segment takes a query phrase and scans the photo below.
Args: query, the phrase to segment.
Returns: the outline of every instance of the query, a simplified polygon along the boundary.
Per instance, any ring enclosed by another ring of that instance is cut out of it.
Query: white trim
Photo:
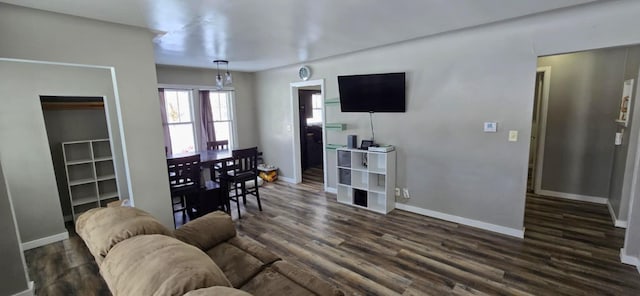
[[[22,243],[22,246],[23,250],[28,250],[49,244],[64,240],[69,238],[69,235],[67,231],[64,231],[64,232],[56,234],[46,237],[26,242]]]
[[[33,296],[35,295],[34,290],[34,283],[33,281],[29,281],[28,284],[28,289],[21,292],[19,292],[15,294],[12,295],[14,296]]]
[[[627,255],[625,251],[625,248],[621,248],[620,251],[620,259],[622,263],[630,265],[638,266],[638,265],[640,262],[639,258],[634,256]]]
[[[462,217],[417,207],[401,203],[396,203],[395,205],[396,209],[402,210],[427,216],[460,224],[482,229],[518,238],[524,238],[524,229],[516,229],[489,223],[477,220]]]
[[[9,206],[14,226],[14,230],[17,238],[17,242],[21,242],[22,240],[17,219],[17,218],[13,204],[13,198],[11,194],[7,180],[1,165],[0,166],[0,171],[3,178],[0,182],[4,182],[6,188]],[[20,252],[20,257],[26,281],[30,281],[30,279],[26,262],[24,254],[25,249],[22,244],[17,244]],[[2,158],[0,154],[0,161]]]
[[[279,176],[278,179],[288,183],[295,184],[297,184],[293,178],[291,178]]]
[[[603,197],[591,196],[575,194],[545,190],[539,190],[536,194],[549,196],[567,199],[581,201],[594,203],[601,204],[608,204],[608,198]]]
[[[607,206],[613,223],[615,227],[622,228],[627,228],[628,224],[628,222],[626,221],[620,220],[616,218],[615,212],[613,209],[612,205],[611,205],[609,200],[607,200]]]
[[[291,113],[292,114],[290,123],[292,134],[293,164],[293,184],[302,183],[301,161],[301,157],[299,115],[299,99],[297,89],[302,87],[313,86],[320,86],[321,92],[323,116],[322,131],[323,146],[326,141],[326,126],[325,93],[325,83],[324,79],[313,80],[290,83]],[[323,163],[324,167],[323,172],[325,192],[328,187],[327,156],[325,147],[322,147],[323,155]]]
[[[538,120],[539,120],[537,129],[538,133],[537,141],[535,170],[534,187],[534,193],[543,195],[542,194],[541,184],[543,171],[544,155],[546,135],[547,118],[550,86],[551,68],[549,65],[544,67],[538,67],[536,73],[540,72],[544,72],[542,100],[539,104],[540,111]]]
[[[325,187],[325,192],[336,194],[337,194],[337,188],[329,187]]]

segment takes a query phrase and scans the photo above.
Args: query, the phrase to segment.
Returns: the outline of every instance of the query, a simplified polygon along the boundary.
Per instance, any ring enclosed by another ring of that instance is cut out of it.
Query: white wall
[[[173,225],[169,193],[167,173],[157,91],[157,85],[153,50],[152,33],[142,29],[18,7],[4,4],[0,5],[0,57],[95,65],[113,67],[116,81],[118,108],[121,114],[121,118],[125,160],[129,173],[132,198],[136,206],[152,214],[168,227]],[[32,153],[48,153],[42,148]]]
[[[379,142],[396,145],[398,150],[397,183],[399,187],[408,187],[413,198],[405,202],[409,205],[518,230],[522,230],[536,62],[538,56],[582,50],[639,43],[640,37],[636,31],[640,24],[640,2],[625,1],[590,5],[408,42],[309,63],[314,73],[312,79],[326,78],[326,97],[338,97],[337,75],[407,71],[407,112],[400,114],[375,114],[376,138]],[[297,65],[257,73],[256,79],[256,101],[261,142],[267,162],[279,166],[284,177],[293,177],[291,142],[292,135],[287,126],[291,124],[289,83],[296,81]],[[368,114],[340,114],[338,107],[327,107],[327,122],[343,122],[349,124],[346,132],[328,132],[328,143],[346,143],[346,134],[358,134],[359,138],[370,137]],[[481,132],[483,121],[498,121],[498,133],[486,134]],[[330,185],[335,186],[335,153],[328,153]],[[507,142],[508,130],[519,130],[519,140],[515,143]]]
[[[238,140],[238,146],[244,148],[258,145],[258,134],[256,130],[256,116],[254,96],[254,74],[245,72],[232,72],[233,80],[234,96],[236,112],[236,120]],[[170,66],[164,65],[157,65],[156,70],[158,83],[172,85],[197,86],[208,86],[213,88],[215,85],[215,76],[217,73],[215,69],[208,69]]]

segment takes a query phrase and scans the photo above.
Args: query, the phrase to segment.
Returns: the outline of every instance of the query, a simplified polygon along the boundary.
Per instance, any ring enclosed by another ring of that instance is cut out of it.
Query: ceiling
[[[213,68],[212,59],[229,59],[229,69],[243,71],[256,71],[305,62],[445,32],[596,1],[592,0],[378,0],[217,0],[18,0],[0,0],[7,3],[116,23],[146,28],[160,34],[154,39],[156,62],[160,64]]]

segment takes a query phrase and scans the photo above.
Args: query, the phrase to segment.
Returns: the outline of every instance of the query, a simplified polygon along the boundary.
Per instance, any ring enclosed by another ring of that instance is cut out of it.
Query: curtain
[[[162,120],[164,139],[165,151],[167,155],[172,155],[171,139],[168,122],[167,121],[167,116],[165,100],[164,93],[164,89],[159,87],[158,91],[160,102],[160,108]]]
[[[207,142],[211,142],[216,141],[215,130],[213,122],[213,116],[210,101],[210,91],[200,91],[200,100],[201,122],[202,131],[201,135],[203,150],[207,150]]]

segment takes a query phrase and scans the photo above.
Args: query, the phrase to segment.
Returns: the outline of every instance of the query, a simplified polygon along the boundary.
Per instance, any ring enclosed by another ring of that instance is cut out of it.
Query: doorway
[[[324,107],[325,96],[324,83],[324,78],[319,80],[307,81],[290,83],[291,99],[291,112],[292,116],[291,125],[287,127],[292,133],[292,146],[293,154],[292,158],[293,170],[293,180],[288,180],[294,183],[299,183],[303,182],[303,173],[305,169],[312,168],[312,170],[307,172],[307,177],[304,181],[313,180],[324,184],[324,190],[328,191],[327,182],[327,173],[325,169],[327,166],[327,160],[326,149],[324,149],[324,143],[326,143],[326,119]],[[309,99],[303,99],[309,93]],[[300,106],[304,104],[304,108]]]
[[[98,207],[106,207],[109,203],[118,201],[120,197],[114,162],[114,157],[105,106],[103,97],[40,96],[43,115],[62,210],[65,222],[74,221],[82,213],[87,210]]]
[[[544,149],[547,114],[551,67],[539,67],[536,72],[533,109],[531,131],[530,149],[528,165],[527,192],[532,193],[539,191],[541,185],[542,169]]]
[[[298,91],[300,139],[302,180],[304,182],[323,183],[324,168],[323,153],[323,128],[324,118],[322,104],[323,106],[322,96],[320,86],[299,87]]]

